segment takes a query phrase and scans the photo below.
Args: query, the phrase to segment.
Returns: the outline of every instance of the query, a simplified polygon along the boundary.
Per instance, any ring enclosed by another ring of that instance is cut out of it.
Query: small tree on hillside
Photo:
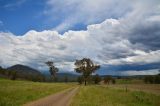
[[[45,63],[48,65],[50,74],[52,75],[55,80],[56,77],[56,72],[60,71],[58,70],[59,69],[55,67],[52,61],[49,61]]]
[[[76,66],[75,71],[79,73],[82,73],[82,75],[84,79],[85,85],[86,85],[88,77],[94,72],[101,67],[99,66],[101,65],[94,64],[91,59],[87,58],[83,58],[82,60],[76,60],[75,65]]]

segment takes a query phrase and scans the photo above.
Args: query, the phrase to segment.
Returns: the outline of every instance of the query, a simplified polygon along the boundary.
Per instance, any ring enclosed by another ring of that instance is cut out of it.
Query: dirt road
[[[76,93],[78,91],[78,87],[74,88],[72,88],[61,92],[53,95],[48,96],[44,98],[40,99],[36,101],[34,101],[24,105],[22,106],[69,106],[70,102],[71,102],[72,98]]]

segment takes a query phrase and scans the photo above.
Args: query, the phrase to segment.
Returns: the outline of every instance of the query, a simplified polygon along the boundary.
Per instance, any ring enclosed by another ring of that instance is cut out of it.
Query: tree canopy
[[[87,78],[98,69],[100,68],[100,65],[94,64],[92,60],[88,58],[84,58],[81,60],[76,60],[75,64],[76,68],[75,66],[75,71],[78,73],[82,73],[83,78],[84,77],[85,84],[86,86]]]

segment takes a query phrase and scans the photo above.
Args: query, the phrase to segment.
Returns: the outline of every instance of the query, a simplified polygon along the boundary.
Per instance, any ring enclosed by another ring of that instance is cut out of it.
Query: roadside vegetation
[[[115,89],[107,87],[97,86],[93,86],[89,85],[91,86],[81,86],[80,90],[79,91],[75,97],[74,97],[72,101],[71,106],[159,106],[160,102],[160,96],[155,95],[153,94],[147,93],[140,91],[130,91],[126,92],[125,90],[121,89]]]
[[[145,83],[154,84],[160,84],[160,74],[156,75],[154,75],[146,76],[144,77],[144,81]]]

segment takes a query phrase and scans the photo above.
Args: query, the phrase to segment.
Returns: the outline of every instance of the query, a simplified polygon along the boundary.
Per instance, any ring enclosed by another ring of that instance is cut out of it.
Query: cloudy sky
[[[62,0],[0,0],[0,66],[7,67],[17,64],[27,65],[42,71],[47,71],[47,66],[43,63],[49,60],[54,61],[56,66],[62,71],[72,72],[73,70],[75,59],[81,59],[84,57],[91,58],[96,63],[101,65],[101,69],[97,72],[100,74],[125,75],[149,75],[158,74],[160,69],[160,0]]]

